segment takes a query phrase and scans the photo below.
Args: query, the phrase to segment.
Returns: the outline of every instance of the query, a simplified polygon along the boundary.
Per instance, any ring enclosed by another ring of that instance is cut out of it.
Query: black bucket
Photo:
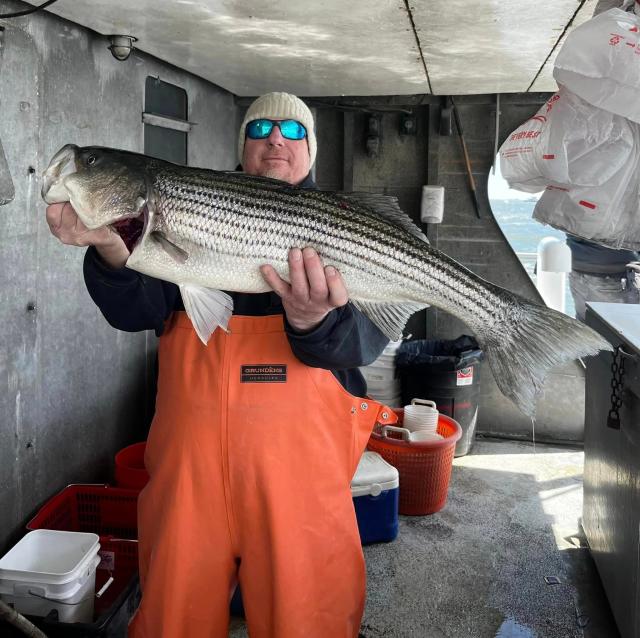
[[[401,381],[402,401],[403,405],[407,405],[415,398],[429,399],[435,401],[440,412],[456,420],[462,428],[462,436],[456,445],[455,456],[463,456],[469,452],[474,442],[478,411],[480,363],[484,354],[472,336],[463,335],[454,340],[416,340],[403,342],[398,349],[395,364]]]

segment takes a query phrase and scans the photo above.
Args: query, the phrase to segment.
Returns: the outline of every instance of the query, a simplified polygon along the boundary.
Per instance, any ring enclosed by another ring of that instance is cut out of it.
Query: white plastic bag
[[[633,136],[629,122],[624,118],[592,106],[562,86],[532,118],[515,130],[502,145],[499,152],[501,172],[511,188],[528,192],[539,192],[549,184],[564,185],[597,186],[605,183],[615,175],[630,158],[633,147]]]
[[[533,218],[553,227],[583,238],[616,248],[630,248],[636,250],[640,247],[640,193],[638,175],[640,168],[640,130],[637,125],[633,125],[633,131],[636,142],[634,151],[628,162],[611,178],[603,185],[596,187],[568,186],[564,187],[549,185],[538,201],[533,213]]]
[[[615,8],[600,14],[574,29],[567,37],[555,61],[553,75],[557,82],[595,106],[628,118],[640,123],[640,18],[634,13]]]

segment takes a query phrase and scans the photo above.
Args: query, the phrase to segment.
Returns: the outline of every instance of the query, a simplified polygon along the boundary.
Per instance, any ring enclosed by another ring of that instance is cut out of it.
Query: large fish
[[[399,208],[396,199],[376,194],[335,193],[303,189],[279,181],[236,173],[184,167],[133,153],[107,148],[66,145],[54,156],[44,175],[42,194],[47,203],[70,201],[82,222],[90,229],[111,225],[121,234],[131,252],[126,267],[179,285],[186,310],[204,343],[219,324],[225,329],[232,310],[232,299],[221,290],[257,293],[269,290],[258,267],[269,262],[284,279],[288,278],[288,251],[293,247],[313,246],[327,265],[333,265],[341,272],[352,302],[391,339],[398,340],[410,315],[430,304],[446,310],[472,328],[489,361],[498,386],[525,414],[534,415],[536,397],[551,366],[612,347],[591,328],[554,310],[534,304],[479,277],[429,244],[423,234]]]

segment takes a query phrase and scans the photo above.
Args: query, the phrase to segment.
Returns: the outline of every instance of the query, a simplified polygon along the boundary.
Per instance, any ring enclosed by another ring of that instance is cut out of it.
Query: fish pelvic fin
[[[226,293],[219,290],[188,284],[181,284],[179,288],[186,311],[200,340],[206,345],[212,334],[218,326],[226,331],[233,311],[233,299]]]
[[[403,334],[403,329],[412,314],[429,306],[425,303],[413,302],[397,303],[391,304],[387,302],[382,302],[362,300],[356,300],[350,299],[351,303],[366,316],[392,341],[397,341],[401,339]]]
[[[501,294],[508,294],[515,303],[508,305],[504,317],[496,324],[484,326],[484,330],[476,328],[476,335],[487,356],[494,377],[500,391],[514,402],[517,407],[527,416],[534,418],[537,398],[542,391],[545,378],[552,367],[586,356],[596,355],[600,350],[611,351],[612,347],[610,343],[590,327],[556,310],[532,303],[517,295],[503,290]]]

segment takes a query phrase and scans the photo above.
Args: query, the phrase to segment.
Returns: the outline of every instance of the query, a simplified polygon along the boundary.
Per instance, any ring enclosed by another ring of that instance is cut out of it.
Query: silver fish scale
[[[321,254],[325,263],[335,264],[339,270],[356,269],[369,277],[378,287],[395,289],[393,295],[398,302],[416,300],[434,304],[459,316],[463,309],[466,322],[493,323],[502,300],[487,287],[493,287],[406,231],[352,202],[344,203],[334,194],[289,187],[244,177],[225,178],[225,173],[208,172],[193,173],[186,177],[175,170],[159,171],[154,184],[157,194],[157,210],[170,234],[222,254],[255,259],[257,264],[272,262],[286,262],[289,248],[311,246]]]

